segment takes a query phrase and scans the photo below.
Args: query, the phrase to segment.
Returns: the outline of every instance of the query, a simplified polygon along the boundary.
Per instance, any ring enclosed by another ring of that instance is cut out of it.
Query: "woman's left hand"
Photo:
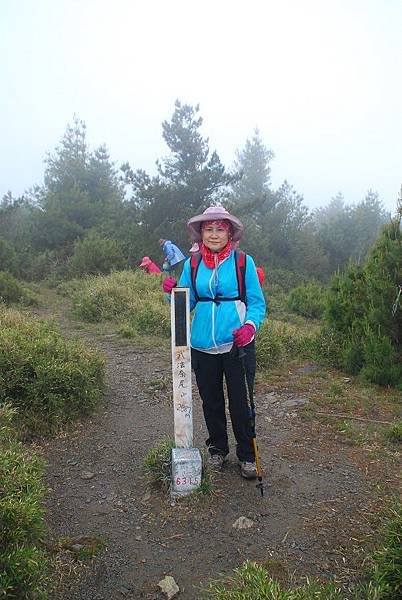
[[[244,346],[250,343],[255,333],[255,327],[248,322],[241,327],[233,331],[232,334],[234,338],[234,344],[239,348]]]

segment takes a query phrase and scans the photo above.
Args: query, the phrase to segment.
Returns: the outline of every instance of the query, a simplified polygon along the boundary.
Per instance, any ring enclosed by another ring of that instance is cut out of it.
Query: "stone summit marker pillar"
[[[171,472],[171,494],[172,498],[188,494],[197,489],[201,484],[202,462],[199,450],[193,447],[193,419],[192,396],[190,339],[190,315],[189,288],[177,287],[172,289],[171,300],[171,327],[174,421],[175,448],[172,449]]]

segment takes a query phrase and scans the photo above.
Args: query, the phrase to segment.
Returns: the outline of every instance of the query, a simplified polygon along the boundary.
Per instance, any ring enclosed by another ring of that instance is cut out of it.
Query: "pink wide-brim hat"
[[[192,217],[187,224],[192,240],[198,243],[202,241],[201,230],[201,223],[208,221],[215,221],[226,220],[232,225],[232,241],[236,242],[241,239],[243,232],[243,225],[238,218],[230,214],[227,210],[220,206],[213,206],[206,209],[202,214]]]
[[[140,262],[140,267],[146,266],[150,264],[151,262],[150,258],[146,256],[144,256],[141,263]]]

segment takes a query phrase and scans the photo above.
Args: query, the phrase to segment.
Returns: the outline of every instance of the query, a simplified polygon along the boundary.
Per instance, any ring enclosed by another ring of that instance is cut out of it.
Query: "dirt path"
[[[172,508],[169,498],[161,492],[149,491],[140,465],[148,450],[164,437],[173,435],[173,418],[169,351],[159,348],[136,348],[110,333],[100,338],[86,329],[77,332],[106,353],[108,392],[95,414],[72,431],[49,442],[44,450],[48,462],[47,481],[50,488],[47,501],[49,526],[53,538],[100,535],[106,542],[106,548],[81,575],[80,579],[69,576],[52,599],[91,600],[137,599],[158,600],[164,598],[156,584],[167,574],[172,575],[180,588],[180,600],[197,600],[201,595],[194,586],[222,573],[229,574],[246,559],[266,561],[275,576],[286,577],[293,574],[297,581],[307,574],[327,578],[335,577],[346,585],[353,580],[361,538],[371,530],[366,515],[375,509],[371,482],[372,474],[360,450],[342,444],[330,429],[319,421],[302,419],[300,413],[310,398],[282,388],[278,390],[261,383],[257,390],[258,428],[259,444],[267,488],[263,500],[253,483],[240,479],[232,445],[229,465],[215,482],[216,495],[205,505],[194,507],[181,503]],[[206,435],[198,395],[194,392],[194,418],[195,444],[202,448]],[[250,529],[238,531],[231,526],[242,515],[255,522]],[[67,332],[74,328],[60,312],[61,325]],[[296,378],[305,371],[300,368],[288,376]],[[371,468],[378,472],[374,459]]]

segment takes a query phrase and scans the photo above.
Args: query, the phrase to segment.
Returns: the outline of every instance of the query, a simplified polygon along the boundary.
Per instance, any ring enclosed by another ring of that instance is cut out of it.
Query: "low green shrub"
[[[85,238],[76,242],[74,246],[73,254],[68,264],[68,269],[73,277],[97,274],[107,274],[114,270],[122,269],[125,265],[125,261],[118,243],[115,240],[104,237],[95,232],[90,232]]]
[[[291,290],[287,299],[287,305],[290,310],[304,317],[314,319],[321,318],[324,313],[326,306],[326,293],[324,288],[315,282],[311,282],[307,283],[304,283]]]
[[[389,385],[397,387],[402,378],[402,365],[399,361],[397,352],[388,337],[374,332],[367,326],[363,335],[359,332],[349,332],[348,334],[338,330],[331,326],[324,325],[313,337],[314,354],[317,359],[324,363],[341,369],[354,375],[358,374],[363,380],[380,385]]]
[[[0,570],[0,596],[9,599],[33,598],[41,599],[46,597],[45,584],[47,573],[47,556],[42,546],[45,535],[43,500],[44,490],[41,479],[44,468],[44,462],[36,456],[27,452],[20,442],[16,441],[12,423],[16,411],[7,404],[0,404]]]
[[[264,321],[257,334],[256,349],[257,366],[262,369],[271,367],[279,363],[283,356],[284,352],[283,345],[279,337],[272,328],[272,323]]]
[[[18,303],[26,305],[32,305],[37,304],[37,297],[28,287],[24,285],[8,272],[4,271],[0,271],[0,300],[7,304]]]
[[[376,242],[372,247],[363,265],[350,263],[343,274],[337,274],[332,278],[328,288],[327,305],[325,316],[327,326],[338,332],[344,340],[335,361],[347,371],[353,374],[361,373],[363,379],[381,385],[402,386],[402,359],[401,350],[402,310],[396,305],[402,270],[402,235],[399,216],[385,226]]]
[[[170,307],[161,290],[161,281],[159,277],[145,274],[141,272],[123,271],[113,273],[107,276],[90,277],[81,281],[81,286],[75,281],[70,285],[64,285],[64,291],[69,290],[72,298],[75,314],[84,320],[91,322],[113,321],[126,324],[130,328],[138,333],[169,337],[170,333]]]
[[[320,600],[344,600],[344,595],[338,587],[331,583],[323,584],[313,581],[309,582],[306,586],[290,589],[283,588],[279,582],[271,578],[266,568],[251,561],[246,561],[243,565],[234,570],[234,576],[221,578],[220,580],[212,581],[201,588],[200,592],[205,600]]]
[[[402,505],[399,501],[389,512],[382,530],[382,541],[380,547],[374,552],[369,576],[370,581],[374,586],[379,588],[380,592],[378,596],[372,600],[394,600],[402,597]]]
[[[325,364],[334,366],[340,368],[344,367],[343,355],[346,342],[345,336],[331,327],[323,326],[313,337],[313,352],[316,359]]]
[[[386,431],[385,436],[387,440],[394,444],[401,444],[402,442],[402,421],[399,421],[392,426]]]
[[[272,267],[267,267],[265,270],[266,275],[267,289],[269,294],[272,287],[276,286],[281,289],[286,293],[287,293],[293,288],[301,284],[305,281],[305,277],[296,271],[290,271],[286,269]]]
[[[87,348],[82,341],[74,338],[64,339],[54,326],[49,323],[25,316],[17,311],[0,307],[0,404],[6,402],[11,403],[18,411],[18,418],[26,436],[32,436],[50,430],[80,414],[88,413],[98,401],[102,395],[104,387],[104,362],[99,352]]]
[[[381,385],[389,385],[394,386],[402,381],[402,365],[399,359],[398,352],[391,342],[390,338],[380,333],[375,333],[371,330],[367,332],[366,338],[362,344],[364,359],[364,365],[361,369],[361,376],[368,381]]]
[[[327,600],[342,600],[346,597],[344,592],[338,585],[331,583],[323,584],[316,581],[308,581],[305,586],[293,588],[286,588],[270,576],[267,567],[247,560],[243,565],[234,570],[234,575],[211,581],[201,587],[200,591],[201,597],[207,600]],[[352,592],[348,592],[347,597],[354,600],[395,600],[402,597],[402,505],[399,501],[388,513],[382,530],[378,547],[365,561],[368,566],[365,576]]]
[[[17,254],[18,264],[18,274],[23,280],[30,281],[34,281],[38,282],[43,280],[56,270],[59,268],[60,260],[59,253],[54,250],[46,250],[38,253],[31,248],[27,248]]]
[[[171,479],[171,454],[172,450],[175,446],[175,441],[171,438],[165,438],[152,448],[148,452],[143,462],[143,468],[150,484],[161,487],[166,490],[170,489]],[[202,465],[202,477],[200,487],[189,495],[189,499],[194,500],[208,497],[212,493],[213,485],[211,470],[209,466],[208,459],[209,455],[207,451],[201,451]]]
[[[278,364],[283,360],[295,358],[310,358],[314,356],[315,340],[315,336],[314,331],[310,331],[282,321],[265,321],[260,328],[257,334],[256,350],[257,356],[257,364],[259,368],[268,368]]]
[[[8,241],[0,237],[0,264],[3,269],[9,272],[13,273],[17,273],[17,256],[14,250]]]
[[[162,440],[155,446],[150,449],[144,459],[143,464],[144,471],[148,479],[151,484],[158,485],[166,489],[169,489],[171,478],[171,452],[175,445],[175,441],[171,438],[167,438]]]
[[[264,291],[264,295],[266,300],[267,310],[267,315],[269,315],[273,318],[282,318],[287,311],[287,295],[279,285],[274,283],[269,283],[269,285]]]

